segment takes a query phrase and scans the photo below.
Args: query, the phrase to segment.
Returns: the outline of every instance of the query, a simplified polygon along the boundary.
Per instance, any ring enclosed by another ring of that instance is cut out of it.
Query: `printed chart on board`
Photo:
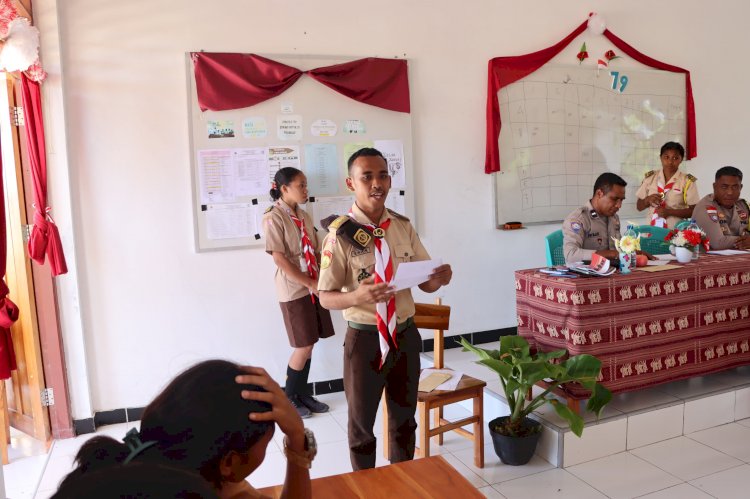
[[[495,176],[497,222],[517,220],[527,224],[561,221],[571,211],[591,198],[594,181],[604,171],[616,172],[627,181],[626,200],[620,212],[621,220],[640,217],[635,207],[635,194],[646,171],[660,167],[659,150],[666,141],[674,140],[684,145],[686,133],[685,76],[681,74],[634,68],[612,71],[606,69],[598,71],[589,67],[545,67],[502,89],[498,94],[502,126],[499,139],[501,172]]]

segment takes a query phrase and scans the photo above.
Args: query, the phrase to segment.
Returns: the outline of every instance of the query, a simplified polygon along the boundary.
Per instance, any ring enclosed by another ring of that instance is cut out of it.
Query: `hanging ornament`
[[[15,71],[24,71],[30,68],[38,59],[39,37],[39,33],[38,29],[32,26],[27,18],[17,17],[8,23],[8,28],[0,56],[0,68],[10,72]]]
[[[576,57],[579,61],[579,65],[587,58],[589,57],[586,47],[585,41],[582,45],[580,50]]]
[[[598,59],[597,64],[597,76],[599,75],[599,71],[602,69],[606,69],[608,68],[608,64],[607,61],[600,59]]]
[[[606,28],[606,22],[604,18],[600,15],[593,12],[589,14],[589,18],[587,26],[588,30],[594,35],[602,35]]]
[[[616,55],[614,51],[612,50],[608,50],[604,55],[607,60],[608,61],[612,61],[612,60],[620,58],[620,56]]]

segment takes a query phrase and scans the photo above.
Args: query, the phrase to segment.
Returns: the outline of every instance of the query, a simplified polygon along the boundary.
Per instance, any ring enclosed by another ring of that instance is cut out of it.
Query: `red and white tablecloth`
[[[566,348],[571,355],[588,353],[602,360],[601,383],[615,393],[638,389],[666,382],[714,372],[750,363],[750,255],[732,256],[705,255],[697,261],[672,270],[651,273],[636,271],[628,275],[617,274],[603,278],[560,278],[541,273],[534,269],[517,271],[515,275],[516,285],[518,333],[543,350]]]

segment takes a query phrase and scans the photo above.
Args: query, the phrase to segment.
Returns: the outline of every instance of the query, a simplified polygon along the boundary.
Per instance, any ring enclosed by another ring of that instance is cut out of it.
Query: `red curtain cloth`
[[[8,297],[9,290],[5,282],[6,263],[7,253],[7,239],[5,217],[5,203],[4,198],[3,183],[0,181],[0,381],[10,377],[12,371],[17,368],[10,328],[14,322],[18,319],[18,308]],[[0,153],[0,178],[2,173],[2,157]]]
[[[198,100],[201,111],[212,110],[217,111],[249,107],[281,94],[292,85],[305,73],[318,81],[344,95],[360,102],[390,110],[409,113],[410,107],[406,60],[368,58],[311,70],[304,72],[297,69],[254,54],[196,52],[192,54]]]
[[[559,53],[587,28],[588,19],[557,44],[540,51],[520,56],[491,58],[488,65],[488,88],[486,118],[487,123],[485,169],[486,174],[500,171],[499,149],[498,142],[501,124],[497,94],[500,89],[532,73],[541,67]],[[645,65],[661,70],[686,74],[686,111],[687,125],[686,150],[687,160],[697,156],[695,111],[689,70],[666,64],[646,56],[613,34],[608,29],[602,34],[628,56]]]
[[[67,272],[67,267],[61,243],[58,229],[49,214],[50,209],[47,205],[47,175],[45,142],[42,113],[40,86],[38,82],[31,81],[22,73],[22,95],[25,123],[24,127],[33,183],[34,204],[35,208],[34,221],[28,245],[29,256],[36,262],[41,265],[48,259],[53,277]]]

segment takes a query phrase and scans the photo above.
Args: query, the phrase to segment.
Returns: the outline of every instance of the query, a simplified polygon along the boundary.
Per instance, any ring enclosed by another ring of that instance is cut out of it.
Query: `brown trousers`
[[[374,468],[376,460],[376,439],[373,428],[382,393],[385,388],[389,419],[389,435],[383,437],[389,439],[390,461],[394,463],[413,459],[415,447],[415,434],[417,426],[415,418],[420,367],[421,336],[414,325],[397,334],[398,349],[391,348],[382,369],[379,367],[380,361],[379,332],[375,331],[363,331],[347,327],[344,351],[344,389],[348,405],[348,438],[352,468],[356,471],[361,469]]]

